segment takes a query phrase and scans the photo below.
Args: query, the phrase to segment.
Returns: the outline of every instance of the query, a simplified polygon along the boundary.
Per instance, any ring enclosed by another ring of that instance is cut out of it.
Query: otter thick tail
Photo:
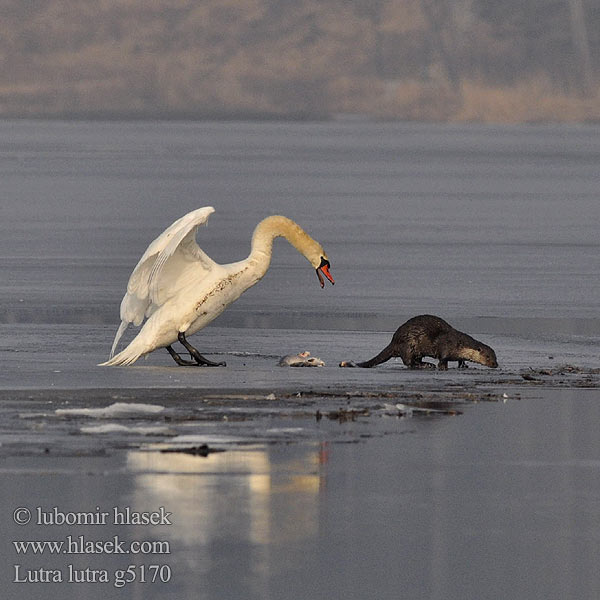
[[[386,347],[374,357],[364,362],[354,363],[354,366],[365,368],[370,368],[378,365],[389,360],[394,356],[394,351],[393,346],[394,345],[390,344]],[[339,365],[342,366],[348,366],[350,365],[344,364]]]

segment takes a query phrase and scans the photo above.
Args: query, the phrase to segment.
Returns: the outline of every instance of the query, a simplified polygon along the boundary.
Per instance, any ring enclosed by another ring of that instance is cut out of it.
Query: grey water
[[[498,598],[597,598],[599,593],[600,458],[596,432],[599,402],[599,317],[600,129],[596,126],[492,126],[362,122],[285,123],[97,122],[4,121],[0,123],[0,453],[3,597],[12,598]],[[197,236],[201,247],[219,263],[246,257],[254,225],[268,214],[283,214],[299,222],[328,252],[336,285],[320,289],[313,269],[286,242],[277,241],[269,274],[193,340],[203,353],[226,358],[226,369],[178,369],[165,351],[124,370],[96,367],[109,353],[128,276],[149,242],[180,215],[206,204],[217,210]],[[372,357],[405,319],[420,313],[434,313],[496,348],[500,369],[412,373],[396,361],[369,371],[337,368],[339,360]],[[168,542],[170,554],[17,554],[13,541],[62,540],[68,537]],[[35,525],[36,508],[76,513],[124,510],[173,513],[170,525]],[[304,350],[325,360],[323,369],[286,369],[276,366],[278,356]],[[105,572],[110,582],[68,582],[68,565]],[[24,572],[58,569],[62,583],[16,581]],[[395,405],[424,401],[440,413],[401,413]],[[170,451],[204,443],[221,451],[204,456]],[[114,403],[131,405],[133,412],[119,415]],[[31,510],[32,522],[18,524],[24,513]]]
[[[600,130],[596,127],[499,127],[373,123],[70,123],[0,122],[0,257],[0,319],[4,322],[116,323],[118,305],[129,273],[150,240],[179,216],[199,206],[212,205],[217,209],[200,236],[203,248],[218,262],[231,262],[246,256],[253,227],[265,215],[283,213],[303,225],[327,249],[339,286],[322,294],[305,264],[285,243],[278,244],[271,269],[259,287],[250,290],[219,322],[239,322],[249,314],[271,317],[275,314],[328,315],[329,326],[361,329],[362,316],[371,328],[379,316],[392,317],[437,311],[456,318],[490,317],[555,319],[561,330],[567,320],[576,328],[582,319],[591,319],[593,330],[598,334],[597,311]]]

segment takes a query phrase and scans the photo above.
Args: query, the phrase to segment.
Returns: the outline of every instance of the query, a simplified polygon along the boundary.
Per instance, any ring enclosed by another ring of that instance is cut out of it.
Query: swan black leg
[[[190,354],[192,358],[196,361],[196,364],[203,366],[217,367],[218,366],[226,366],[226,362],[214,362],[204,357],[199,353],[197,349],[192,346],[187,340],[183,332],[178,332],[178,339]]]
[[[197,366],[198,363],[195,361],[189,361],[182,358],[171,346],[167,346],[166,348],[169,353],[178,365],[183,366]]]

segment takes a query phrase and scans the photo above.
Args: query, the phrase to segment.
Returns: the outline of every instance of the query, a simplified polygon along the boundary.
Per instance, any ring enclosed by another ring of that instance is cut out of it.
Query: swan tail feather
[[[115,354],[116,349],[119,341],[122,336],[127,328],[129,324],[129,322],[123,320],[120,325],[117,331],[114,339],[109,357],[111,360]]]
[[[143,355],[147,353],[146,347],[134,339],[124,350],[115,355],[110,357],[109,360],[99,364],[99,366],[127,366],[132,364],[136,361]]]

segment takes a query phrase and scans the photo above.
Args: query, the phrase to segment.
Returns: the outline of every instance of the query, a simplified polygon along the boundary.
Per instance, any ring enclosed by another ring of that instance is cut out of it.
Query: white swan
[[[245,260],[220,266],[206,255],[194,240],[198,226],[205,224],[215,208],[203,207],[187,214],[176,221],[151,243],[132,272],[120,308],[121,323],[115,336],[109,360],[100,366],[130,365],[142,356],[164,346],[179,365],[221,366],[225,363],[216,363],[204,358],[185,338],[202,329],[219,315],[246,290],[257,283],[265,274],[270,264],[273,242],[276,237],[284,236],[316,269],[321,287],[325,286],[322,274],[333,284],[328,258],[322,247],[292,220],[282,216],[269,216],[257,225],[252,237],[250,254]],[[130,323],[139,325],[147,318],[139,333],[123,351],[114,355],[119,340]],[[192,361],[182,359],[170,345],[179,340],[190,354]]]

